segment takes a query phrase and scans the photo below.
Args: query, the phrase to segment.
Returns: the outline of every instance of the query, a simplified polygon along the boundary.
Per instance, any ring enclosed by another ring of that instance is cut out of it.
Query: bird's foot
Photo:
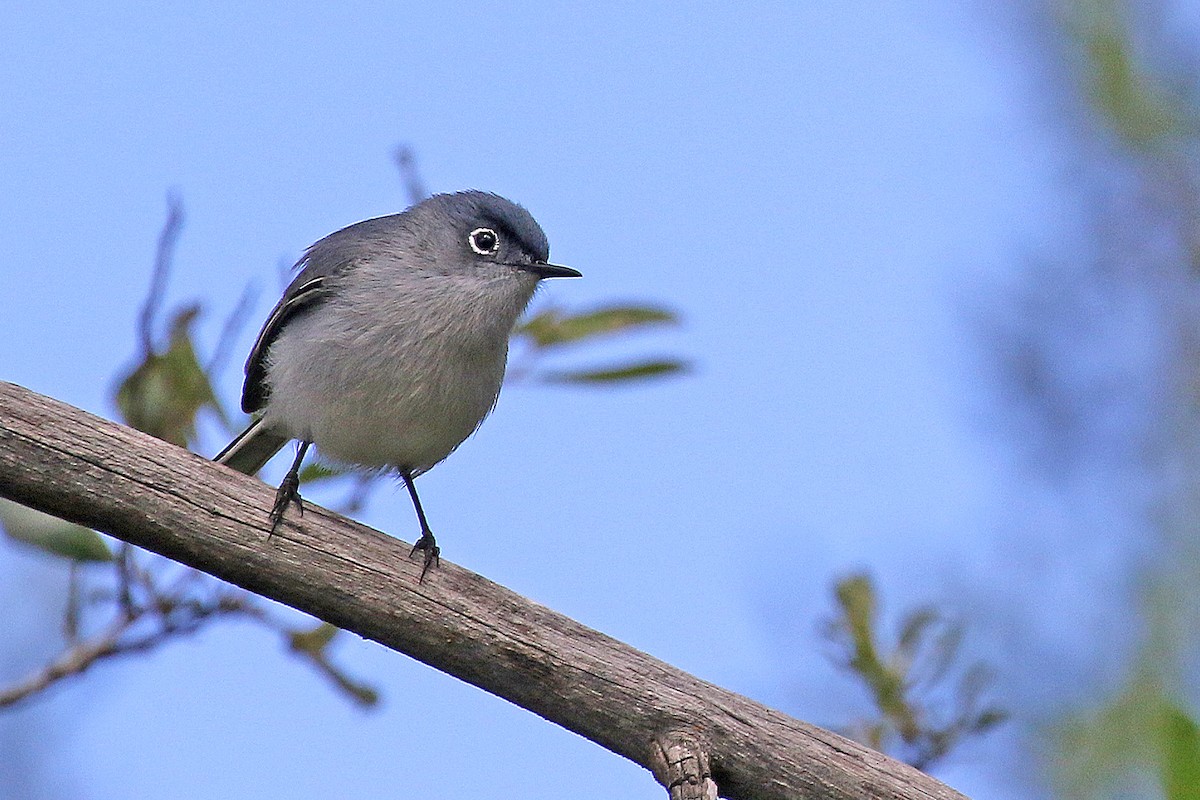
[[[436,543],[434,536],[430,530],[426,529],[422,531],[421,536],[413,546],[409,556],[410,560],[419,550],[424,551],[424,561],[420,577],[419,583],[423,583],[427,572],[433,564],[440,566],[440,548]]]
[[[294,501],[301,516],[303,516],[303,501],[298,490],[299,484],[299,476],[294,472],[289,472],[284,478],[277,491],[273,508],[270,514],[271,529],[269,535],[273,535],[281,522],[289,505]]]

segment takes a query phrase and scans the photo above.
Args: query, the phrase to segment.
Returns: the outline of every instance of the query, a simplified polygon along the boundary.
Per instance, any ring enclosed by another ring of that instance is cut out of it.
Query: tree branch
[[[648,768],[678,792],[686,780],[702,793],[710,780],[726,798],[786,798],[962,800],[963,796],[921,772],[828,731],[797,720],[698,679],[445,561],[424,584],[418,583],[419,564],[409,561],[407,544],[310,504],[301,519],[292,517],[269,539],[266,509],[271,507],[275,490],[186,451],[14,385],[0,382],[0,496],[102,531],[288,605],[415,658],[528,709]]]
[[[84,642],[77,642],[52,662],[15,685],[0,689],[0,707],[11,705],[42,691],[63,678],[81,673],[95,663],[117,653],[121,638],[129,626],[129,621],[122,619],[97,636]]]

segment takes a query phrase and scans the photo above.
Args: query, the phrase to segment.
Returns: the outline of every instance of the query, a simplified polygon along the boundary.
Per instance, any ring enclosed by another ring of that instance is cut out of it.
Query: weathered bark
[[[538,714],[644,766],[678,797],[709,797],[715,787],[727,798],[964,798],[960,794],[919,771],[823,729],[804,723],[696,678],[445,561],[420,585],[418,562],[408,560],[407,544],[309,504],[302,518],[292,515],[269,540],[267,514],[274,497],[272,488],[175,447],[12,384],[0,383],[0,496],[97,529],[293,607],[413,657]]]

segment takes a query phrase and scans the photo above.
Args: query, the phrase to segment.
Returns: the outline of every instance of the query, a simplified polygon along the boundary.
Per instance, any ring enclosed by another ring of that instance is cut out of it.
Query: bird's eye
[[[477,228],[470,233],[468,239],[471,248],[477,253],[481,255],[490,255],[496,253],[499,247],[499,238],[496,232],[489,228]]]

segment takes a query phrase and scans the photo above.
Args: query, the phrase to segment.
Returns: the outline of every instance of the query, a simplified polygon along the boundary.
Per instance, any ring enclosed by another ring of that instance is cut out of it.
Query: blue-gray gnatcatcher
[[[425,551],[421,579],[440,554],[412,481],[444,459],[472,434],[495,405],[504,374],[510,333],[542,278],[581,276],[575,269],[548,263],[548,242],[541,228],[524,208],[494,194],[469,191],[433,196],[402,213],[364,221],[338,231],[311,245],[297,266],[299,271],[265,322],[246,364],[242,409],[260,416],[214,459],[246,474],[254,474],[291,439],[300,441],[296,457],[279,488],[269,518],[274,532],[293,500],[302,514],[298,470],[311,443],[331,459],[364,468],[398,472],[409,491],[422,531],[411,553]]]

